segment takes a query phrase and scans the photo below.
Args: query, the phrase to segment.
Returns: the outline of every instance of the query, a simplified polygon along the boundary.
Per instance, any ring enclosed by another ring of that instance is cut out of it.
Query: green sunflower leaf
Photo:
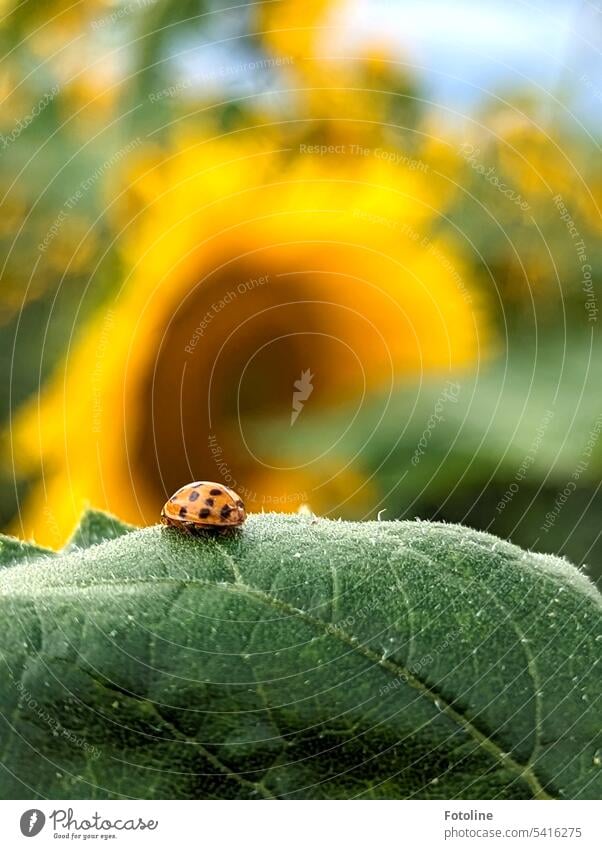
[[[29,562],[43,558],[55,557],[56,553],[51,550],[38,546],[34,543],[22,541],[18,539],[0,534],[0,569],[17,565],[18,563]]]
[[[333,522],[311,516],[251,515],[239,533],[194,538],[157,525],[56,557],[43,569],[27,562],[0,573],[0,652],[3,686],[0,707],[2,742],[1,798],[599,798],[602,794],[599,651],[602,637],[602,601],[590,582],[565,560],[529,552],[466,527],[418,522]]]
[[[78,526],[64,549],[66,553],[79,549],[86,548],[120,537],[133,531],[135,527],[125,523],[113,516],[102,511],[88,509],[83,515]]]

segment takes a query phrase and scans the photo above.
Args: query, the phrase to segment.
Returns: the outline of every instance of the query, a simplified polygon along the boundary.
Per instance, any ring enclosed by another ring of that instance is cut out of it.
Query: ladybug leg
[[[188,528],[188,533],[192,536],[197,539],[209,536],[208,535],[208,530],[206,527],[194,524],[191,524]]]
[[[221,537],[229,538],[234,536],[240,532],[240,528],[237,526],[224,526],[216,529],[216,533]]]
[[[203,526],[193,523],[187,523],[183,526],[187,534],[197,539],[205,537],[211,536],[213,532],[213,528],[210,526]]]
[[[194,524],[190,523],[182,523],[177,526],[187,535],[190,536],[195,536]]]

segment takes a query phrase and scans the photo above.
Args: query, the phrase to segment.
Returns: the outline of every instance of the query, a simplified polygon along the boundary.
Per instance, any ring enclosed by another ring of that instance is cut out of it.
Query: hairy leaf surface
[[[601,598],[586,578],[564,560],[532,553],[460,526],[414,522],[351,523],[273,514],[250,517],[241,531],[231,536],[193,538],[160,526],[131,531],[111,517],[88,513],[71,549],[55,555],[5,540],[0,547],[0,660],[2,666],[0,795],[5,798],[599,798],[602,794],[599,649],[602,643]]]

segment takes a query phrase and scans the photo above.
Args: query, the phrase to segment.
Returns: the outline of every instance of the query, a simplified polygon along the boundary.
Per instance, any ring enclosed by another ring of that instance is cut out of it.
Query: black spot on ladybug
[[[205,500],[205,504],[210,507],[213,507],[215,502],[213,498],[206,498]]]
[[[189,497],[189,501],[193,502],[197,500],[200,496],[199,497],[199,492],[195,490],[194,490],[190,493]]]
[[[183,507],[180,508],[179,512],[179,516],[181,517],[185,517],[187,514],[187,508],[183,506]]]
[[[207,508],[202,508],[199,512],[199,514],[198,514],[200,518],[206,518],[210,516],[211,512],[211,510]]]
[[[210,490],[210,495],[215,496],[217,496],[222,495],[222,491],[220,489],[214,488]]]
[[[223,518],[228,519],[232,511],[232,508],[228,505],[226,504],[221,508],[220,515]]]

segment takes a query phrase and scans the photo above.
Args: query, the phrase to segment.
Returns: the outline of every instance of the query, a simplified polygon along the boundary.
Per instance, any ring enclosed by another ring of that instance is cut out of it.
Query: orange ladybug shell
[[[161,518],[164,524],[181,527],[187,530],[206,528],[229,528],[241,525],[246,517],[244,504],[236,492],[222,484],[206,481],[200,481],[185,485],[176,491],[165,504],[161,513]]]

